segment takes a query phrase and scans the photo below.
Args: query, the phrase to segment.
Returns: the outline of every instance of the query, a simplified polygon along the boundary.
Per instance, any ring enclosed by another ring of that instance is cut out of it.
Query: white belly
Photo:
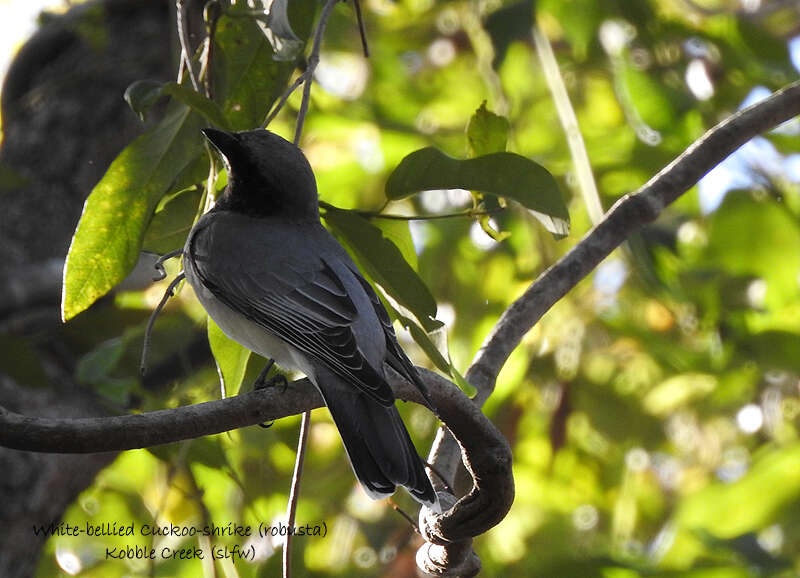
[[[192,287],[198,299],[209,315],[228,337],[254,352],[266,358],[272,358],[282,368],[302,372],[313,380],[315,372],[305,356],[295,348],[280,339],[264,328],[235,311],[220,301],[207,289],[199,281],[193,269],[185,260],[185,266],[186,279]]]

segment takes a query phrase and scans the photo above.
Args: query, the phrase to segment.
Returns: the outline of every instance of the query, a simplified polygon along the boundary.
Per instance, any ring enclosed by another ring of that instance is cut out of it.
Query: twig
[[[184,70],[184,66],[189,75],[194,90],[200,92],[198,81],[192,66],[190,55],[190,48],[185,20],[185,0],[176,0],[176,19],[179,42],[181,47],[181,66],[178,77],[178,84],[182,80],[180,71]]]
[[[277,115],[283,107],[290,96],[305,80],[305,73],[303,73],[286,89],[276,105],[269,114],[266,119],[262,124],[262,128],[266,128]]]
[[[166,278],[167,274],[164,268],[164,262],[172,258],[182,255],[184,249],[180,248],[169,252],[159,257],[156,261],[153,266],[157,273],[157,275],[152,281],[160,281]]]
[[[298,499],[300,482],[301,480],[310,424],[310,411],[305,411],[302,416],[298,444],[297,453],[287,509],[287,533],[285,539],[283,551],[283,578],[290,578],[291,574],[291,545],[293,533],[292,529],[295,523],[296,511]]]
[[[534,24],[532,33],[536,49],[548,87],[550,91],[565,134],[572,159],[575,167],[577,183],[593,225],[599,223],[603,218],[604,213],[597,189],[588,155],[575,113],[561,75],[558,64],[549,41],[538,25]]]
[[[361,39],[362,43],[363,53],[365,58],[369,58],[369,52],[367,40],[366,31],[364,23],[360,4],[360,0],[353,0],[355,10]]]
[[[321,13],[315,32],[314,40],[311,53],[308,59],[306,71],[303,73],[304,81],[303,95],[297,119],[295,135],[293,141],[298,146],[309,104],[312,81],[314,72],[318,64],[322,38],[329,17],[334,6],[340,0],[326,0]]]
[[[305,83],[300,110],[298,114],[294,139],[294,144],[299,145],[306,113],[307,113],[314,71],[319,61],[319,54],[322,37],[329,17],[333,7],[338,0],[327,0],[322,10],[316,30],[311,54],[308,60],[307,67],[302,76]],[[289,529],[293,528],[299,492],[299,488],[307,446],[309,425],[311,417],[310,410],[306,410],[302,416],[301,427],[298,442],[296,460],[287,509],[287,525]],[[292,533],[288,530],[284,544],[283,557],[283,578],[289,578],[291,574],[291,551]],[[285,94],[291,94],[292,89]]]
[[[156,319],[168,300],[173,294],[175,287],[186,277],[182,271],[169,285],[159,303],[151,315],[148,321],[145,332],[140,367],[140,374],[143,375],[147,372],[147,357],[150,345],[151,337],[151,332]]]
[[[216,29],[219,17],[221,13],[221,8],[218,0],[209,0],[204,7],[203,14],[206,25],[206,31],[205,48],[201,62],[200,78],[202,79],[204,87],[205,95],[208,99],[213,99],[213,79],[212,68],[214,52]]]
[[[387,498],[388,502],[395,512],[399,514],[410,524],[413,529],[415,533],[420,534],[419,528],[414,519],[397,505],[391,498]]]

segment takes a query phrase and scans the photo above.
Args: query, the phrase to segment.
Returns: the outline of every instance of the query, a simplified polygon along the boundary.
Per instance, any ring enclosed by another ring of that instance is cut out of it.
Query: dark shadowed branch
[[[0,408],[0,445],[18,450],[61,453],[87,453],[116,451],[148,447],[214,434],[298,414],[323,405],[318,392],[306,378],[294,382],[284,391],[279,388],[266,388],[227,399],[140,414],[97,418],[65,419],[24,416]],[[420,368],[442,418],[464,448],[466,466],[477,481],[472,491],[441,517],[432,514],[426,523],[426,535],[435,543],[448,543],[485,532],[505,516],[513,500],[513,479],[511,473],[511,450],[503,436],[472,402],[453,384],[441,376]],[[391,370],[387,377],[398,399],[426,404],[417,389]]]

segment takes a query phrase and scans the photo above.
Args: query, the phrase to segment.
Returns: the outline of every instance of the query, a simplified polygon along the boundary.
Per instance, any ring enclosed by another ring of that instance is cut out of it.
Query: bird
[[[436,512],[441,511],[436,493],[396,407],[394,395],[386,380],[386,366],[391,367],[419,389],[432,408],[426,385],[398,343],[390,318],[375,292],[340,243],[321,225],[316,180],[307,158],[298,147],[267,129],[233,132],[209,128],[201,130],[223,161],[229,181],[214,205],[191,229],[182,252],[185,276],[205,310],[227,336],[261,356],[274,360],[279,366],[304,373],[320,393],[337,428],[356,478],[368,496],[378,500],[393,494],[398,486],[404,486],[413,498]]]

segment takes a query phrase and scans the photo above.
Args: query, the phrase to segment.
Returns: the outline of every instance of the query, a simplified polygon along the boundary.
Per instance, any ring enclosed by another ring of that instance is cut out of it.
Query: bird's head
[[[311,168],[301,149],[274,133],[261,129],[239,132],[228,132],[210,128],[202,129],[203,134],[219,153],[225,164],[228,175],[228,185],[217,206],[255,217],[273,216],[295,221],[307,221],[319,218],[316,182]]]

